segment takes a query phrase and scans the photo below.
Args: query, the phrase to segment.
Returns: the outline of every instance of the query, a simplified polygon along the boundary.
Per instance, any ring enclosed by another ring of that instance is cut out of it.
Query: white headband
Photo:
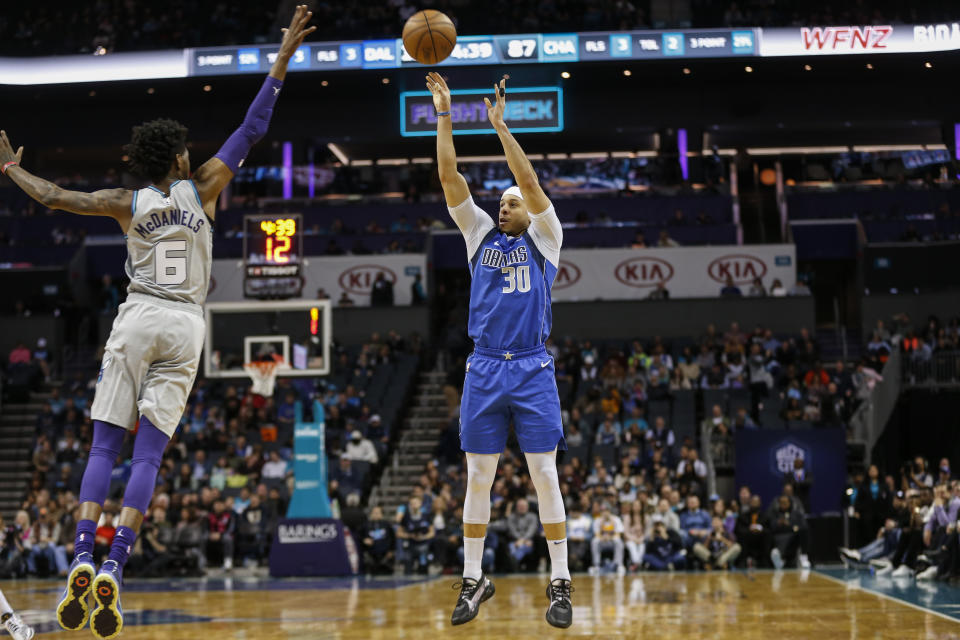
[[[502,193],[501,200],[502,200],[508,196],[514,196],[522,200],[524,199],[520,190],[518,186],[512,186]]]

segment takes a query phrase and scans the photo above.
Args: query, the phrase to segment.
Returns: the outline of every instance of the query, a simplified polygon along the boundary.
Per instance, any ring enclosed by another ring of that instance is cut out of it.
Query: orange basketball
[[[439,11],[428,9],[416,13],[407,20],[403,28],[402,37],[405,49],[414,59],[423,64],[430,65],[438,64],[448,57],[454,48],[457,36],[455,26],[448,16]]]

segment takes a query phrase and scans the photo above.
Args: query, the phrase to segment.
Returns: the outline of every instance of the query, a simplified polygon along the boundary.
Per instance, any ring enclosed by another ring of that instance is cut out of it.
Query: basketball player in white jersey
[[[207,293],[212,259],[212,227],[217,199],[244,160],[253,144],[265,135],[290,60],[307,35],[316,29],[307,25],[312,14],[300,4],[283,38],[275,63],[241,125],[212,159],[200,166],[191,179],[185,127],[172,120],[155,120],[134,128],[132,140],[127,147],[132,172],[151,182],[141,190],[111,189],[88,193],[68,191],[29,173],[19,165],[23,147],[14,152],[5,132],[0,131],[0,170],[30,196],[47,207],[85,215],[103,215],[115,218],[125,233],[128,251],[126,271],[130,281],[127,300],[120,308],[105,348],[91,414],[95,426],[92,446],[80,489],[80,511],[73,559],[66,588],[57,607],[58,622],[67,630],[81,629],[89,619],[93,636],[107,640],[118,636],[124,623],[118,595],[124,567],[151,499],[162,454],[181,417],[198,368],[205,332],[202,307]],[[124,504],[108,558],[96,573],[92,554],[97,523],[109,486],[111,471],[127,430],[137,430],[130,479],[125,489]],[[87,599],[92,590],[97,608],[89,615]]]

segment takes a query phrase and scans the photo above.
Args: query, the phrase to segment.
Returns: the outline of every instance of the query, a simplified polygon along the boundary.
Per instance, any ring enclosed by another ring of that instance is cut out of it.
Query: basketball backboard
[[[206,338],[204,350],[204,373],[207,378],[244,378],[249,376],[243,364],[275,354],[290,366],[280,370],[279,376],[325,376],[330,371],[330,349],[332,334],[332,314],[330,300],[285,300],[277,301],[211,302],[205,304],[206,326]]]

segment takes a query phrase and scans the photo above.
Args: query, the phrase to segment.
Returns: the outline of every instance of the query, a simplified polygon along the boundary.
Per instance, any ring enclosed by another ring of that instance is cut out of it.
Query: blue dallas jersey
[[[513,237],[500,232],[493,220],[469,198],[449,212],[465,237],[472,278],[468,327],[468,332],[475,345],[482,348],[513,350],[528,349],[542,345],[550,334],[552,322],[551,289],[558,270],[560,248],[562,243],[562,229],[552,204],[542,214],[530,215],[531,225],[521,236]]]

